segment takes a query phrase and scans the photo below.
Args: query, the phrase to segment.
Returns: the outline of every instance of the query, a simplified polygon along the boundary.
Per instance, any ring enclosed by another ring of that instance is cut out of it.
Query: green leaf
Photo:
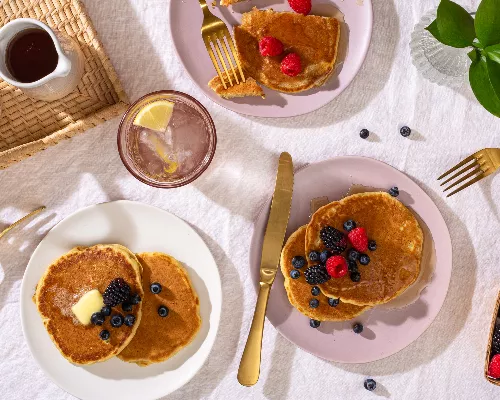
[[[489,78],[493,88],[495,92],[498,99],[500,99],[500,64],[489,59],[486,60],[486,61],[488,69]]]
[[[437,24],[441,39],[441,42],[452,47],[461,48],[472,46],[473,42],[476,37],[473,17],[461,6],[449,0],[442,0],[438,8],[437,15]]]
[[[431,33],[438,41],[442,42],[442,39],[438,28],[437,19],[436,18],[428,27],[424,28]]]
[[[476,49],[474,49],[468,53],[469,58],[474,62],[479,60],[480,56],[480,54],[478,50]]]
[[[484,49],[488,57],[492,60],[498,63],[500,63],[500,44],[496,44],[498,45],[489,46]]]
[[[487,62],[483,59],[472,63],[469,73],[469,78],[472,89],[477,99],[485,109],[494,115],[500,118],[500,99],[495,92],[490,79]]]
[[[479,40],[485,47],[500,43],[500,0],[483,0],[479,6],[475,18],[475,29]]]

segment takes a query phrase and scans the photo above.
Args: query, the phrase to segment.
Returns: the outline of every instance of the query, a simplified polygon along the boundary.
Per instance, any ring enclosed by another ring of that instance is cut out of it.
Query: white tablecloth
[[[285,120],[249,118],[232,113],[207,100],[186,74],[175,54],[168,29],[168,0],[83,0],[131,101],[153,90],[174,89],[187,92],[203,103],[212,115],[218,131],[218,150],[210,168],[194,184],[175,190],[157,190],[137,182],[122,165],[116,147],[118,118],[0,172],[0,229],[41,204],[48,206],[45,213],[0,241],[0,399],[71,399],[45,376],[32,357],[23,338],[20,321],[19,292],[23,272],[33,250],[51,227],[69,214],[88,205],[118,199],[130,199],[158,206],[175,214],[192,224],[206,241],[218,263],[223,282],[224,305],[218,338],[207,362],[194,379],[168,399],[370,399],[378,396],[396,399],[492,399],[500,396],[500,389],[483,378],[485,350],[493,306],[500,287],[499,231],[500,177],[490,178],[447,200],[442,196],[436,177],[459,160],[483,147],[500,147],[500,121],[481,108],[468,88],[457,91],[432,84],[421,77],[412,65],[408,45],[412,29],[426,11],[437,5],[438,0],[397,1],[393,0],[373,0],[375,19],[373,39],[367,60],[353,84],[336,100],[313,114]],[[438,205],[448,225],[453,242],[453,272],[449,293],[439,316],[422,337],[401,352],[384,360],[364,365],[342,365],[323,361],[293,346],[266,321],[261,379],[253,388],[241,388],[235,377],[251,320],[256,297],[249,273],[248,254],[254,221],[265,199],[272,193],[277,157],[282,150],[291,153],[297,166],[341,155],[364,155],[384,161],[412,176]],[[362,388],[366,376],[374,377],[380,386],[373,395]],[[417,133],[407,140],[398,134],[400,124],[409,124]],[[360,140],[358,133],[363,126],[375,133],[371,141]],[[475,9],[479,1],[461,1]]]

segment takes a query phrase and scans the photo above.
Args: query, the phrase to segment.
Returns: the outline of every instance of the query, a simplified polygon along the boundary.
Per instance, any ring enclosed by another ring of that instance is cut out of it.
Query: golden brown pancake
[[[307,226],[302,226],[290,236],[281,253],[281,270],[285,279],[285,287],[290,303],[300,312],[310,318],[320,321],[342,321],[351,319],[359,315],[370,307],[364,306],[358,306],[342,302],[336,307],[331,307],[328,303],[328,297],[321,293],[319,296],[312,296],[311,292],[312,286],[306,282],[303,273],[306,267],[304,267],[300,270],[301,274],[300,278],[294,280],[290,276],[290,272],[294,269],[291,261],[294,256],[303,256],[305,259],[305,236]],[[309,306],[309,301],[314,298],[319,300],[319,307],[315,309]]]
[[[220,3],[222,6],[226,6],[226,7],[230,5],[235,4],[244,0],[221,0]]]
[[[266,86],[274,90],[291,93],[304,91],[316,86],[320,86],[324,84],[334,71],[340,35],[340,22],[334,18],[300,14],[293,12],[276,12],[270,9],[266,10],[259,10],[255,8],[251,11],[243,14],[241,25],[234,28],[234,37],[242,66],[247,74]],[[266,36],[271,36],[277,38],[283,43],[285,50],[282,55],[274,57],[263,57],[259,50],[259,41]],[[291,77],[282,73],[280,68],[283,57],[290,52],[296,52],[301,58],[302,71],[296,77]]]
[[[199,299],[185,270],[177,260],[163,253],[142,253],[137,256],[143,267],[143,280],[144,294],[142,310],[143,314],[141,323],[131,343],[117,356],[124,361],[136,363],[141,366],[146,366],[152,363],[158,363],[166,360],[188,345],[193,340],[200,328],[201,324],[199,313]],[[162,286],[162,291],[157,296],[150,291],[150,284],[158,281]],[[170,310],[168,316],[162,318],[158,314],[158,309],[162,304]]]
[[[315,250],[320,251],[326,249],[320,238],[320,230],[329,225],[341,231],[345,221],[351,219],[356,221],[358,227],[365,227],[369,238],[377,241],[377,251],[367,252],[371,260],[368,266],[359,265],[361,280],[357,283],[352,281],[348,275],[339,279],[332,278],[327,282],[318,286],[327,296],[340,298],[344,302],[360,305],[375,305],[385,303],[396,297],[415,282],[420,272],[423,242],[423,234],[418,222],[412,213],[398,200],[386,193],[380,192],[372,192],[352,195],[336,202],[331,203],[319,209],[313,216],[307,228],[306,235],[306,253]]]
[[[224,89],[221,79],[217,76],[208,82],[208,86],[221,97],[227,99],[245,97],[250,96],[266,98],[264,92],[262,89],[254,79],[250,77],[246,78],[246,82],[241,82],[232,86],[227,85],[227,89]]]
[[[141,319],[141,304],[134,306],[132,312],[124,313],[119,306],[113,309],[113,313],[118,312],[123,315],[132,313],[137,320],[131,328],[123,324],[120,328],[111,328],[109,316],[102,326],[96,326],[91,324],[87,326],[80,324],[70,309],[87,292],[96,289],[102,294],[113,279],[122,278],[130,285],[132,293],[136,293],[143,297],[141,274],[141,267],[134,254],[124,247],[117,245],[97,245],[89,248],[78,247],[56,260],[50,265],[38,284],[34,299],[49,335],[63,356],[74,364],[90,364],[108,359],[116,355],[130,342],[136,331]],[[107,342],[100,339],[99,333],[106,328],[110,333],[110,338]]]

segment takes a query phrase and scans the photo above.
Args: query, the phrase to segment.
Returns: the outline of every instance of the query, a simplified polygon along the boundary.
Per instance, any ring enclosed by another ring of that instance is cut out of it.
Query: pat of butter
[[[79,321],[81,323],[84,325],[89,325],[91,321],[91,316],[96,312],[100,311],[104,305],[103,298],[101,294],[98,290],[94,289],[84,294],[76,304],[72,307],[72,311]]]

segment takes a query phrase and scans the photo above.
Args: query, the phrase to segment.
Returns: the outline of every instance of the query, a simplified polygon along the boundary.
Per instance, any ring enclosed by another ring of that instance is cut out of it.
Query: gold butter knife
[[[260,372],[262,339],[263,334],[264,322],[270,290],[278,270],[280,257],[290,213],[292,199],[294,178],[292,157],[284,151],[280,157],[276,182],[270,213],[263,243],[260,272],[260,289],[252,323],[246,345],[241,359],[237,378],[240,384],[246,386],[253,386],[258,381]]]

